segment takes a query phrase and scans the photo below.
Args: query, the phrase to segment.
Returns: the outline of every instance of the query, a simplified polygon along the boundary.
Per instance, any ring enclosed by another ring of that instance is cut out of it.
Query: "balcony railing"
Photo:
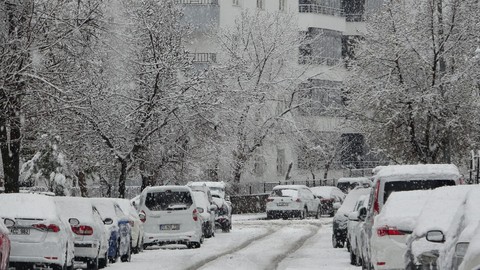
[[[329,15],[338,16],[342,16],[344,12],[343,13],[343,9],[328,6],[324,6],[316,4],[299,4],[299,12],[302,13],[315,13]]]
[[[359,14],[345,14],[346,21],[349,22],[360,22],[364,21],[363,17],[363,13]]]
[[[341,59],[339,58],[335,58],[316,56],[311,56],[308,55],[304,56],[299,56],[298,64],[311,64],[322,65],[333,66],[338,65],[341,61]]]
[[[176,5],[177,4],[194,5],[218,5],[218,0],[175,0]]]
[[[217,59],[216,58],[216,54],[214,53],[189,53],[189,55],[188,55],[192,62],[193,63],[216,63]]]

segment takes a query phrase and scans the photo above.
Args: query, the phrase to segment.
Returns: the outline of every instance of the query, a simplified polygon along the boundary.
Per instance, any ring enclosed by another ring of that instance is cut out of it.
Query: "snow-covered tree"
[[[355,51],[357,59],[353,63],[350,78],[347,83],[345,94],[348,101],[348,116],[357,129],[365,133],[371,145],[381,149],[385,155],[398,162],[419,162],[426,163],[458,161],[475,142],[479,129],[478,71],[479,63],[473,57],[478,44],[479,25],[477,21],[479,9],[478,2],[474,0],[446,0],[414,1],[402,0],[400,1],[386,1],[380,10],[369,18],[367,25],[367,32]]]

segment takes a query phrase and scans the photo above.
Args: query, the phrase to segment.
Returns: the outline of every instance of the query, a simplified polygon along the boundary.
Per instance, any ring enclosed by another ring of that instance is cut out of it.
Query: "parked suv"
[[[155,245],[174,244],[185,244],[189,248],[196,248],[200,247],[203,241],[202,230],[202,222],[199,216],[200,214],[192,194],[192,190],[186,186],[159,186],[155,187],[147,187],[141,194],[139,206],[140,214],[144,216],[144,228],[145,232],[144,243],[144,247]]]
[[[416,165],[397,165],[383,166],[376,171],[376,175],[373,176],[374,186],[370,194],[367,217],[364,225],[364,229],[367,235],[364,248],[367,252],[367,256],[363,260],[364,267],[374,268],[374,264],[370,259],[371,255],[370,241],[374,224],[374,219],[380,212],[387,200],[390,194],[394,192],[400,191],[423,190],[434,189],[438,187],[456,185],[460,184],[462,177],[457,167],[452,164],[420,164]],[[378,268],[383,266],[379,265]]]
[[[274,187],[267,200],[266,208],[267,214],[267,219],[276,218],[280,217],[285,218],[298,217],[302,219],[306,218],[308,216],[314,216],[319,219],[321,209],[320,208],[320,200],[314,196],[310,189],[306,186],[302,185],[279,185]]]

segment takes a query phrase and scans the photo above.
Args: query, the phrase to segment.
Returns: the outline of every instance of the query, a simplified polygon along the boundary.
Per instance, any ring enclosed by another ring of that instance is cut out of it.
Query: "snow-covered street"
[[[215,237],[206,240],[200,249],[187,249],[182,246],[168,246],[157,249],[149,249],[137,255],[132,256],[132,261],[128,263],[119,262],[109,265],[108,269],[128,270],[133,269],[151,270],[162,269],[265,269],[327,269],[331,270],[350,269],[360,269],[349,264],[349,253],[344,249],[332,249],[331,238],[332,229],[331,225],[332,219],[328,218],[301,220],[261,220],[255,219],[263,216],[247,216],[241,215],[234,217],[233,230],[229,233],[217,232]]]

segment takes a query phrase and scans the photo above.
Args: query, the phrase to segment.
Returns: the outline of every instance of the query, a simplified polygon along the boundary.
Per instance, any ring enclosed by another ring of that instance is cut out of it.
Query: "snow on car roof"
[[[341,183],[350,182],[348,183],[360,182],[364,183],[365,182],[370,182],[370,180],[368,178],[364,177],[343,177],[338,179],[337,183]]]
[[[111,198],[111,200],[115,202],[119,205],[121,209],[125,214],[129,214],[132,212],[132,208],[133,206],[130,200],[126,199],[116,198]]]
[[[96,208],[99,212],[102,218],[103,219],[110,218],[114,220],[114,221],[118,220],[118,219],[114,206],[113,208],[114,202],[109,198],[90,198],[90,199],[92,203]]]
[[[53,198],[48,196],[36,194],[27,194],[14,193],[10,194],[0,194],[0,213],[1,217],[14,219],[17,218],[38,218],[54,220],[58,218],[55,205]]]
[[[384,207],[382,209],[379,215],[375,216],[375,222],[376,226],[382,226],[386,225],[391,226],[395,226],[400,229],[412,231],[419,216],[423,206],[432,192],[431,190],[415,190],[415,191],[394,192],[390,196]]]
[[[157,186],[149,187],[145,188],[144,192],[159,192],[167,190],[182,191],[191,191],[191,189],[187,186],[179,186],[170,185],[166,186]]]
[[[327,199],[332,197],[332,193],[331,195],[332,190],[338,189],[337,187],[331,186],[320,186],[316,187],[311,187],[310,189],[314,195],[319,196],[323,198]],[[341,192],[340,189],[339,191]]]
[[[421,237],[431,230],[440,230],[446,234],[448,234],[449,228],[456,225],[452,222],[456,220],[460,222],[463,208],[467,194],[471,189],[472,187],[468,185],[460,185],[458,186],[451,186],[441,187],[433,190],[424,205],[415,226],[413,233],[416,235]]]
[[[348,214],[353,211],[354,208],[357,201],[360,196],[369,194],[371,189],[372,188],[359,188],[351,191],[348,194],[345,199],[340,208],[338,209],[337,214]]]
[[[92,209],[92,202],[85,198],[77,197],[55,197],[54,200],[58,210],[61,217],[68,220],[70,218],[77,218],[81,222],[93,222]]]
[[[273,188],[274,190],[279,189],[292,189],[296,190],[304,188],[308,188],[307,186],[303,185],[278,185]]]
[[[461,177],[458,169],[455,165],[451,164],[419,164],[415,165],[392,165],[386,166],[382,168],[377,172],[377,177],[382,178],[389,177],[396,178],[423,179],[437,179],[441,180],[450,179],[455,180]],[[443,179],[439,179],[440,176]]]
[[[192,194],[194,198],[195,203],[197,207],[201,207],[203,208],[208,207],[209,203],[207,198],[204,192],[200,191],[192,191]]]
[[[218,182],[208,181],[197,181],[193,182],[190,182],[186,185],[199,186],[205,185],[209,187],[220,188],[225,189],[226,185],[223,181]]]

